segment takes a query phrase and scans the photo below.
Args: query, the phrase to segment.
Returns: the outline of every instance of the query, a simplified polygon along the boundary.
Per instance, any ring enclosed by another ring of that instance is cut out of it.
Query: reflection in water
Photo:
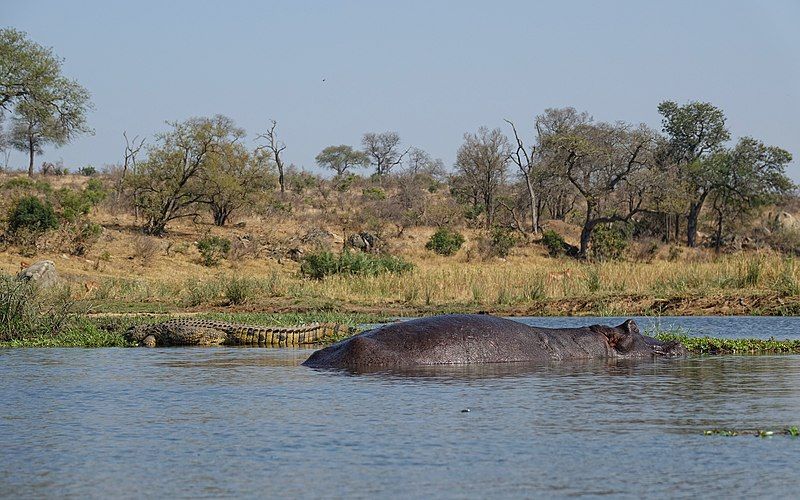
[[[800,441],[785,437],[770,438],[702,436],[702,430],[718,427],[774,428],[800,424],[800,356],[722,357],[628,361],[584,361],[555,363],[440,366],[411,371],[387,371],[362,374],[313,370],[299,366],[312,349],[218,349],[69,349],[0,351],[0,450],[0,495],[12,497],[73,496],[279,496],[300,497],[445,496],[466,497],[507,496],[546,497],[580,494],[624,496],[793,496],[800,486],[795,470]]]

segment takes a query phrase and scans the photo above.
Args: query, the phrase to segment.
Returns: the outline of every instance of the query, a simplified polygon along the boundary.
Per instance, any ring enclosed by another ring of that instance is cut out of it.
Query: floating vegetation
[[[800,429],[796,426],[792,426],[784,429],[776,430],[750,429],[740,429],[736,430],[732,429],[713,429],[704,431],[703,435],[713,435],[730,437],[735,436],[755,436],[765,438],[780,435],[784,435],[794,437],[800,436]]]
[[[692,354],[800,354],[800,340],[755,339],[751,338],[739,339],[734,339],[703,337],[693,337],[680,333],[656,333],[656,338],[662,341],[680,341]]]

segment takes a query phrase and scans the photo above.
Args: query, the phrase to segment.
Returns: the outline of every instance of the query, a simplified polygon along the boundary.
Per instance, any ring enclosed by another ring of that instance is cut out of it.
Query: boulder
[[[47,260],[43,260],[35,263],[20,272],[17,276],[18,280],[44,287],[48,287],[54,285],[58,282],[58,275],[53,261]]]
[[[373,234],[365,232],[360,232],[362,233],[353,234],[348,237],[346,241],[347,246],[369,253],[375,250],[378,243],[378,238]]]
[[[791,214],[787,212],[779,212],[774,219],[775,225],[783,229],[793,230],[800,229],[800,221],[796,217]]]

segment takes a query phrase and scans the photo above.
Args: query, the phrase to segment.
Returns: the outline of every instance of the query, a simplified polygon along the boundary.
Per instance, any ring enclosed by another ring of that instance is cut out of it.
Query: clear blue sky
[[[91,91],[96,109],[89,117],[96,134],[45,154],[47,160],[62,158],[68,167],[119,162],[123,148],[122,132],[149,136],[165,128],[164,121],[218,113],[229,115],[253,137],[274,117],[287,146],[286,160],[312,170],[316,153],[330,144],[359,144],[363,132],[397,130],[406,144],[418,146],[451,165],[464,133],[482,125],[499,128],[508,117],[530,136],[533,117],[548,107],[573,106],[601,120],[622,120],[660,127],[656,104],[664,99],[709,101],[725,110],[733,136],[750,135],[787,149],[796,156],[789,175],[800,179],[800,0],[769,1],[448,1],[293,1],[271,2],[215,1],[29,1],[4,3],[0,11],[0,25],[18,28],[65,59],[64,71]],[[25,163],[17,154],[15,164]]]

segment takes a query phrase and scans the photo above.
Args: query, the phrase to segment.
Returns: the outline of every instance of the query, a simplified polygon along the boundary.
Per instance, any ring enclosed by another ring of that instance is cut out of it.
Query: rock
[[[800,229],[800,221],[796,217],[791,214],[787,212],[779,212],[775,217],[774,221],[777,226],[783,229]]]
[[[292,248],[287,251],[287,257],[291,260],[297,262],[298,262],[303,259],[302,258],[304,254],[303,250],[300,248]]]
[[[348,237],[346,241],[346,245],[353,248],[358,249],[364,252],[370,252],[374,250],[378,242],[378,238],[373,234],[365,232],[354,234]]]
[[[16,276],[18,280],[38,285],[38,286],[47,287],[54,285],[58,282],[58,275],[53,261],[47,260],[43,260],[35,263],[23,270]]]

